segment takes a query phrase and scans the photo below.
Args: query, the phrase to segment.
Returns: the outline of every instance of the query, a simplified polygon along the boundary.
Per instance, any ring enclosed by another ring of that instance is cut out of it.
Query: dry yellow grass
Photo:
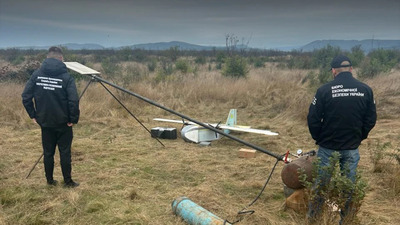
[[[48,187],[45,182],[43,164],[39,163],[29,178],[25,177],[41,153],[40,129],[30,121],[21,103],[22,85],[1,83],[0,88],[1,137],[0,147],[0,224],[167,224],[182,225],[186,223],[172,213],[171,203],[176,197],[185,196],[222,218],[233,220],[237,212],[252,201],[261,189],[276,159],[259,152],[251,159],[237,158],[237,151],[244,146],[226,138],[212,143],[208,148],[180,140],[161,140],[166,145],[165,149],[157,142],[132,118],[125,112],[99,84],[92,84],[81,100],[81,120],[74,128],[73,157],[73,178],[82,185],[72,190],[59,187]],[[224,121],[230,108],[238,108],[238,123],[259,128],[266,128],[281,133],[276,137],[265,137],[252,134],[237,133],[235,136],[276,153],[283,153],[300,148],[307,150],[316,148],[308,132],[306,118],[309,103],[315,91],[302,82],[308,71],[294,70],[280,70],[271,66],[263,69],[252,69],[247,80],[233,80],[222,77],[218,72],[202,69],[195,75],[189,75],[173,82],[155,83],[146,80],[130,84],[126,88],[195,119],[210,122]],[[373,172],[372,158],[377,151],[395,152],[400,150],[399,92],[399,71],[367,81],[375,91],[379,119],[368,140],[364,141],[360,148],[361,154],[360,168],[369,185],[359,216],[360,224],[400,224],[399,183],[393,176],[399,176],[399,164],[390,158],[381,159],[381,172]],[[304,215],[285,209],[283,189],[280,174],[284,164],[279,163],[270,183],[261,197],[250,209],[256,210],[255,214],[245,217],[240,224],[306,224]],[[165,125],[180,128],[180,125],[162,124],[152,121],[154,117],[176,118],[170,114],[110,88],[148,128]],[[59,164],[56,159],[55,179],[62,180]],[[79,86],[80,91],[86,85],[83,81]],[[388,147],[382,146],[389,141]]]

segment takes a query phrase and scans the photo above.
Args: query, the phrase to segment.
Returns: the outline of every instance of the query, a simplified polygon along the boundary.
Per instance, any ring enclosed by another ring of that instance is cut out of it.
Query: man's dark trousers
[[[47,181],[52,181],[53,179],[54,161],[54,157],[56,146],[58,146],[60,155],[60,161],[62,172],[64,178],[64,182],[67,183],[71,181],[71,147],[73,136],[72,126],[71,128],[65,124],[64,126],[54,127],[41,127],[42,135],[42,142],[44,158],[45,173]]]

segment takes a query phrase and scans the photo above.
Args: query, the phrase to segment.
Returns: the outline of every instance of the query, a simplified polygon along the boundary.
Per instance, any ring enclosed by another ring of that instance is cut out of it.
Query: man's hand
[[[67,126],[71,127],[72,125],[73,127],[73,123],[67,123]]]
[[[32,118],[32,121],[37,124],[37,122],[35,118]]]

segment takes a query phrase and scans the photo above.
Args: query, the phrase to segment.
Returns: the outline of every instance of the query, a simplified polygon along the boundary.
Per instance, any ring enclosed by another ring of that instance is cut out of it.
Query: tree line
[[[399,68],[400,58],[400,50],[390,49],[377,49],[366,54],[359,45],[354,47],[349,51],[345,51],[337,47],[329,45],[311,52],[304,52],[296,50],[290,51],[266,50],[243,48],[237,48],[236,43],[227,37],[227,44],[226,49],[216,48],[201,51],[189,50],[181,50],[178,46],[165,50],[150,50],[125,48],[117,49],[87,50],[88,49],[76,50],[64,49],[65,59],[69,61],[77,61],[83,64],[100,63],[105,73],[114,76],[120,69],[118,65],[122,62],[135,62],[146,65],[147,73],[156,72],[159,80],[165,79],[170,75],[176,72],[184,74],[189,73],[195,73],[199,66],[208,65],[208,70],[219,70],[223,76],[238,78],[245,78],[252,68],[264,67],[267,62],[275,62],[280,69],[296,69],[313,70],[310,75],[315,83],[321,84],[330,79],[329,66],[331,60],[338,54],[346,54],[352,61],[353,66],[359,68],[358,77],[362,79],[371,78],[380,74],[384,74],[395,68]],[[14,81],[18,82],[25,81],[46,57],[46,50],[40,50],[12,48],[8,49],[0,49],[0,59],[7,63],[0,68],[0,81]],[[12,67],[19,69],[10,69]]]

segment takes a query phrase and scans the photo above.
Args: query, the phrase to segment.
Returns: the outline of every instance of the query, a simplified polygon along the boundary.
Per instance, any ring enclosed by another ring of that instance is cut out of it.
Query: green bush
[[[358,67],[362,62],[365,59],[365,55],[363,49],[362,51],[361,45],[358,45],[351,48],[351,53],[347,56],[351,59],[352,63],[353,68],[354,67]]]
[[[117,52],[118,58],[123,61],[131,61],[133,58],[132,53],[133,53],[132,49],[128,47],[125,47],[123,48],[118,51]]]
[[[2,51],[3,53],[3,55],[6,61],[10,62],[12,64],[17,65],[14,63],[20,61],[17,59],[23,57],[24,53],[23,51],[15,48],[10,48]]]
[[[312,63],[318,67],[319,67],[318,79],[321,85],[322,84],[326,83],[333,79],[331,71],[329,69],[331,68],[330,64],[333,58],[337,56],[337,55],[344,54],[339,47],[335,47],[330,45],[328,45],[325,47],[314,51],[312,57]]]
[[[385,164],[386,163],[382,162],[385,156],[387,156],[387,152],[386,151],[391,147],[391,143],[390,142],[386,142],[382,144],[378,141],[377,145],[373,148],[371,148],[371,152],[370,157],[373,164],[373,172],[378,173],[383,172],[384,169],[382,168],[385,168]]]
[[[386,198],[392,198],[400,195],[400,148],[396,149],[394,145],[390,142],[382,142],[378,141],[374,143],[368,143],[369,154],[372,165],[371,169],[373,173],[378,173],[379,178],[383,181],[380,186],[380,187]]]
[[[400,60],[400,55],[399,51],[391,50],[379,49],[369,53],[368,57],[361,63],[361,69],[358,75],[358,77],[363,78],[371,78],[376,76],[381,73],[385,73],[388,72],[398,64]]]
[[[329,45],[326,46],[310,53],[305,53],[294,51],[293,50],[289,60],[284,59],[280,59],[280,61],[286,61],[286,64],[289,69],[312,69],[321,68],[321,71],[327,71],[330,67],[330,63],[334,57],[340,54],[344,54],[340,47],[336,47]],[[327,73],[324,72],[319,75],[321,76],[320,80],[327,80]]]
[[[327,45],[327,46],[318,50],[315,50],[312,55],[312,60],[314,65],[323,69],[328,70],[330,67],[330,63],[334,57],[343,53],[340,48],[341,47],[336,47],[329,45]]]
[[[169,49],[165,51],[166,56],[170,61],[174,62],[178,59],[179,53],[179,46],[173,46],[175,47],[170,47]]]
[[[308,72],[304,79],[303,78],[302,83],[305,83],[307,81],[309,82],[309,86],[314,90],[311,92],[315,92],[316,90],[320,85],[320,81],[319,81],[317,76],[319,76],[313,71],[309,71],[311,72]]]
[[[18,55],[11,63],[14,65],[18,65],[24,62],[25,61],[25,57],[22,55]]]
[[[265,66],[264,63],[265,65],[265,60],[263,58],[259,57],[252,57],[249,59],[251,59],[253,64],[255,68],[261,68]]]
[[[160,65],[157,70],[155,79],[153,79],[157,82],[165,81],[173,79],[171,75],[172,75],[174,71],[172,63],[166,60],[161,60]]]
[[[340,170],[339,161],[340,155],[336,151],[329,160],[329,165],[324,167],[319,166],[320,159],[313,160],[313,178],[311,182],[308,182],[304,171],[300,177],[300,178],[306,188],[310,202],[317,201],[317,196],[316,190],[319,190],[319,194],[325,201],[320,213],[316,219],[320,221],[325,220],[330,220],[328,224],[334,224],[334,219],[337,218],[334,214],[339,212],[332,210],[334,206],[340,209],[344,209],[350,195],[352,200],[349,213],[345,219],[344,224],[355,224],[356,216],[360,209],[363,200],[365,196],[365,191],[367,187],[366,181],[362,179],[360,174],[357,172],[356,178],[354,183],[344,175],[350,170],[345,165],[344,174]],[[318,171],[323,171],[323,173],[330,174],[332,177],[323,184],[321,177],[318,177]]]
[[[332,80],[333,78],[332,72],[328,70],[325,68],[321,68],[319,71],[318,76],[318,80],[320,85],[323,84],[324,84]]]
[[[226,58],[225,63],[223,67],[222,74],[225,76],[237,78],[246,77],[249,71],[247,62],[246,62],[245,58],[235,55],[228,58]]]
[[[145,77],[146,73],[140,69],[140,67],[133,65],[128,65],[125,69],[124,74],[121,79],[122,79],[123,86],[127,86],[133,83],[141,80]]]
[[[224,52],[217,52],[216,57],[215,61],[216,59],[217,65],[218,63],[220,64],[224,63],[226,56]]]
[[[108,59],[103,60],[101,64],[105,75],[111,76],[118,75],[119,71],[120,73],[120,68],[117,63],[114,63],[111,59],[107,58]]]
[[[311,69],[316,68],[316,66],[311,57],[307,56],[291,56],[287,63],[287,67],[290,69]]]
[[[154,72],[157,66],[157,60],[153,58],[150,60],[151,61],[147,63],[148,70],[151,72]]]
[[[147,57],[145,50],[139,49],[134,49],[132,52],[132,60],[136,61],[137,62],[142,62],[146,61]]]
[[[195,63],[198,64],[204,65],[206,62],[206,57],[202,56],[197,56],[195,59]]]
[[[184,59],[178,59],[175,64],[175,69],[178,71],[180,71],[185,74],[189,72],[190,70],[190,66],[188,61]]]
[[[131,61],[142,62],[146,60],[147,56],[145,50],[139,49],[133,49],[130,47],[124,47],[119,50],[115,52],[118,59],[118,61]]]

